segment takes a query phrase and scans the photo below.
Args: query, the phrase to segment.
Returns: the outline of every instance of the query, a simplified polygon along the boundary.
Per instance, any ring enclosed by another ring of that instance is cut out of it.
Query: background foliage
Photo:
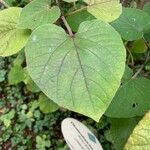
[[[87,10],[83,9],[81,12],[71,13],[86,4],[91,4],[91,1],[79,1],[71,3],[67,3],[71,0],[65,0],[65,2],[60,1],[61,8],[64,13],[69,15],[66,18],[72,30],[76,33],[81,22],[96,19],[94,17],[107,21],[121,35],[127,54],[125,71],[121,80],[121,84],[109,107],[98,123],[82,115],[72,112],[60,107],[46,96],[41,91],[33,81],[28,73],[25,59],[24,46],[31,31],[25,28],[33,29],[42,24],[47,22],[52,13],[56,14],[50,19],[51,23],[56,22],[56,24],[60,24],[64,27],[63,23],[60,20],[56,21],[60,16],[60,11],[57,6],[53,6],[47,11],[40,14],[48,13],[47,18],[41,22],[38,16],[32,16],[33,12],[37,11],[37,13],[48,3],[42,3],[42,0],[38,10],[34,10],[34,6],[31,11],[27,6],[21,14],[22,18],[18,27],[21,28],[11,32],[16,32],[14,37],[11,38],[10,45],[15,50],[8,48],[6,52],[2,53],[4,47],[1,46],[1,56],[11,55],[21,50],[18,54],[6,58],[0,57],[0,149],[5,150],[12,149],[16,150],[35,149],[43,150],[47,149],[56,150],[67,150],[68,148],[63,139],[60,129],[60,124],[63,119],[67,117],[74,117],[81,121],[91,129],[96,135],[102,144],[104,150],[121,150],[125,149],[130,150],[134,149],[139,150],[141,145],[145,144],[144,150],[148,148],[150,144],[149,135],[149,113],[142,119],[144,115],[150,108],[150,91],[149,93],[150,85],[150,10],[150,4],[142,1],[123,1],[122,5],[129,8],[123,8],[122,13],[121,12],[121,5],[116,1],[111,2],[106,5],[100,5],[94,0],[92,6],[88,6]],[[27,0],[6,0],[6,5],[20,7],[26,6],[31,1]],[[19,43],[19,47],[14,47],[14,39],[15,40],[20,39],[20,34],[22,38]],[[4,19],[9,20],[12,13],[6,17],[0,16],[0,20],[1,24]],[[13,34],[9,33],[8,37],[2,39],[1,41],[2,45]],[[97,10],[104,8],[102,15],[99,15],[99,11],[95,11],[95,5]],[[7,29],[8,24],[3,24],[2,29]],[[30,20],[25,20],[27,15],[31,16]],[[11,28],[16,28],[15,24],[11,24]],[[112,14],[112,15],[107,14],[108,8]],[[2,10],[5,8],[4,5],[0,5]],[[52,6],[55,2],[56,1],[51,1]],[[18,16],[14,19],[18,21]],[[35,40],[34,35],[31,39]],[[118,61],[118,65],[122,62]],[[20,11],[21,7],[17,9]],[[114,59],[116,59],[114,54]]]

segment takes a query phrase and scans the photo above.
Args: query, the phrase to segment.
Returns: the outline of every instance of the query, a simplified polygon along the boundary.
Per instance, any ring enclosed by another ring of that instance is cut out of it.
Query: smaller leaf
[[[53,112],[57,110],[58,110],[59,106],[51,100],[46,96],[43,94],[42,93],[39,97],[39,101],[38,99],[39,103],[40,110],[44,113],[48,113]]]
[[[3,122],[6,127],[9,127],[11,123],[11,119],[13,119],[15,114],[15,110],[13,108],[11,111],[7,113],[2,115],[1,117],[0,115],[0,120]]]
[[[141,116],[143,115],[149,110],[150,106],[150,91],[149,93],[150,85],[150,80],[146,78],[142,77],[141,78],[133,79],[130,80],[126,83],[121,86],[117,92],[105,114],[110,117],[117,118],[129,118],[137,116]]]
[[[149,63],[145,65],[145,70],[146,70],[150,71],[150,63]]]
[[[25,60],[25,56],[24,51],[20,51],[18,55],[14,61],[13,62],[14,66],[15,65],[21,66],[24,60]]]
[[[125,146],[124,150],[149,150],[150,146],[150,112],[148,112],[135,128],[133,132],[130,136]]]
[[[58,6],[55,6],[51,7],[51,0],[34,0],[24,7],[21,13],[18,27],[24,29],[34,29],[41,25],[43,25],[49,23],[54,23],[60,16],[60,10]]]
[[[106,137],[109,141],[113,143],[115,150],[123,150],[125,143],[126,145],[127,140],[131,133],[134,128],[138,122],[140,118],[132,118],[128,119],[122,118],[115,119],[117,118],[110,118],[110,123],[111,125],[110,130],[107,131],[105,135],[106,135]]]
[[[145,12],[141,10],[133,8],[123,8],[123,11],[119,18],[110,24],[119,32],[123,39],[130,41],[137,40],[137,39],[141,39],[143,37],[144,33],[149,31],[150,29],[150,16]]]
[[[150,2],[149,2],[145,4],[143,8],[143,10],[149,14],[150,16]]]
[[[9,56],[15,54],[21,50],[25,45],[27,40],[30,35],[30,31],[28,30],[26,30],[18,29],[17,26],[20,15],[22,9],[18,7],[10,7],[10,8],[0,11],[0,56],[4,56],[2,57]]]
[[[76,13],[67,17],[67,21],[71,28],[74,32],[77,32],[79,25],[84,21],[90,20],[88,21],[95,19],[95,17],[93,16],[85,10],[84,10],[80,12],[78,12]]]
[[[147,46],[144,40],[143,39],[139,39],[139,40],[134,41],[133,46],[132,44],[131,52],[136,53],[145,53],[147,50]]]
[[[149,42],[150,42],[150,32],[144,34],[144,39]]]
[[[25,76],[25,73],[22,67],[17,65],[15,65],[12,69],[11,67],[10,73],[9,71],[8,78],[9,84],[13,85],[16,84],[17,84],[24,80]]]
[[[122,78],[122,83],[129,81],[132,77],[133,73],[133,70],[126,65],[124,74]]]
[[[110,22],[118,18],[120,15],[122,11],[122,7],[119,1],[120,0],[108,0],[110,1],[106,0],[84,0],[84,2],[86,2],[88,4],[87,9],[88,12],[92,14],[92,15],[98,19],[100,19],[107,22]]]

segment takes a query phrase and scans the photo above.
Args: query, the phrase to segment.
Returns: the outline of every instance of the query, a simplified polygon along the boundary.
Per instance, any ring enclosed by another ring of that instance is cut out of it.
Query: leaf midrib
[[[83,67],[82,62],[80,58],[79,52],[78,51],[78,47],[75,43],[74,38],[72,38],[73,44],[75,48],[76,55],[79,63],[80,69],[81,69],[84,80],[85,86],[86,87],[89,98],[90,101],[92,105],[93,111],[95,114],[95,111],[92,99],[91,94],[89,89],[87,80]]]

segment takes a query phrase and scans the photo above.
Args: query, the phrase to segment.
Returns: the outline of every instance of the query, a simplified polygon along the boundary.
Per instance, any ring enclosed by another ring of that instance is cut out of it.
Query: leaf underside
[[[135,128],[132,134],[131,134],[125,147],[124,150],[149,150],[150,146],[150,135],[149,137],[150,133],[150,112],[148,112]]]
[[[27,30],[21,30],[16,28],[19,19],[20,13],[22,9],[18,7],[13,7],[0,11],[0,56],[4,56],[3,57],[12,55],[16,53],[22,49],[25,45],[28,38],[30,34],[31,33]]]
[[[92,14],[95,18],[100,19],[107,22],[111,22],[118,18],[121,14],[122,10],[122,6],[120,2],[118,1],[120,0],[83,0],[88,4],[87,9],[87,11]]]
[[[145,12],[141,10],[133,8],[123,8],[123,11],[119,18],[110,24],[119,32],[123,39],[130,41],[136,40],[142,38],[144,33],[150,30],[150,16]]]
[[[28,29],[34,29],[42,25],[49,23],[53,23],[57,21],[57,20],[60,16],[60,10],[58,6],[55,6],[51,7],[51,1],[49,0],[34,0],[24,7],[21,13],[19,22],[18,26],[19,28]]]

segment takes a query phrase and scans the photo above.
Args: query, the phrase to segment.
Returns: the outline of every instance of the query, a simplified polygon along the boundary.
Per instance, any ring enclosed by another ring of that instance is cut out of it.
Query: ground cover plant
[[[31,1],[25,0],[1,0],[0,23],[0,88],[0,122],[1,126],[0,133],[1,136],[0,141],[1,149],[37,149],[41,150],[46,149],[68,149],[61,134],[60,127],[61,120],[66,117],[73,117],[78,119],[87,125],[98,137],[102,144],[104,149],[109,150],[114,149],[118,150],[127,149],[127,150],[138,149],[147,150],[150,146],[150,139],[149,135],[150,125],[149,117],[150,103],[150,24],[150,3],[145,1],[125,1],[121,2],[117,0],[78,0],[55,0],[35,0]]]

